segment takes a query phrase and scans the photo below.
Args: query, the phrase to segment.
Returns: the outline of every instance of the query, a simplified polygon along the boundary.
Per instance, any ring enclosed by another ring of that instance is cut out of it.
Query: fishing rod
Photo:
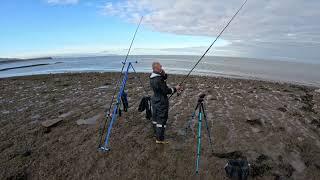
[[[126,64],[128,57],[131,51],[132,46],[135,39],[137,33],[140,27],[141,23],[143,19],[143,16],[141,16],[139,23],[136,29],[133,37],[129,48],[128,50],[124,61],[123,64],[119,77],[119,78],[116,84],[116,87],[118,87],[119,84],[122,76],[122,73]],[[109,108],[108,112],[109,111],[110,111],[111,108],[114,100],[115,95],[117,91],[117,89],[118,88],[116,88],[113,94],[112,98]]]
[[[193,71],[202,60],[212,47],[220,37],[230,24],[241,10],[244,7],[248,0],[245,0],[243,4],[241,6],[232,17],[227,24],[218,35],[211,45],[208,48],[196,63],[188,73],[186,77],[179,83],[179,86],[181,86],[188,78]],[[174,94],[174,93],[170,95],[169,100]]]
[[[143,16],[141,16],[139,23],[135,31],[132,39],[128,50],[124,60],[125,61],[121,63],[123,64],[122,66],[120,74],[115,87],[116,87],[113,93],[109,108],[107,112],[109,116],[112,105],[114,101],[115,96],[118,89],[119,84],[121,80],[122,74],[128,58],[135,39],[136,37],[136,35],[141,25],[143,18]],[[105,129],[106,128],[107,120],[104,123],[103,128],[99,130],[102,132],[99,132],[99,143],[98,147],[100,147],[102,139],[102,136]]]

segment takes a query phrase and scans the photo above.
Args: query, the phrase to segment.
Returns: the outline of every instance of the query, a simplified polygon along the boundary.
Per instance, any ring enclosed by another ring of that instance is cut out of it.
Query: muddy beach
[[[172,98],[166,135],[171,144],[165,145],[156,145],[150,121],[145,118],[145,114],[137,111],[140,100],[145,94],[137,79],[131,75],[128,82],[129,111],[125,113],[117,120],[111,135],[111,151],[105,154],[97,152],[97,145],[99,124],[104,121],[104,110],[108,108],[115,82],[119,74],[115,73],[83,73],[79,74],[61,74],[30,76],[0,79],[0,179],[198,179],[226,179],[223,167],[229,158],[243,158],[249,161],[252,168],[251,179],[319,179],[320,175],[320,93],[316,88],[290,84],[250,80],[233,79],[218,77],[206,77],[192,76],[185,85],[185,90],[181,96]],[[200,177],[195,177],[196,135],[196,123],[190,130],[184,131],[200,93],[206,93],[205,102],[211,134],[213,138],[213,154],[210,149],[207,136],[203,133],[202,153],[200,165]],[[183,76],[169,75],[168,83],[174,85],[181,81]],[[41,124],[46,121],[55,119],[61,120],[54,126],[45,129]],[[149,87],[148,74],[140,74],[145,87]]]

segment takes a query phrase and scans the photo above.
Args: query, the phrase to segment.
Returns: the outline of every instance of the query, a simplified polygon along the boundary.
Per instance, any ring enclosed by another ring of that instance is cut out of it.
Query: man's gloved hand
[[[183,91],[183,87],[179,85],[175,86],[175,87],[177,91],[178,95]]]
[[[165,76],[166,73],[165,72],[162,68],[160,74],[163,76]]]
[[[174,87],[177,89],[175,90],[179,91],[181,88],[181,87],[182,86],[178,85]]]
[[[160,75],[165,79],[163,80],[167,80],[168,76],[163,69],[162,69],[160,73]]]

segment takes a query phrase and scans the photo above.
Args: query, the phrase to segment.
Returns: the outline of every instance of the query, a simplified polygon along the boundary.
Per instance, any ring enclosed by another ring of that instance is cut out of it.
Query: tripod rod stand
[[[212,142],[210,130],[208,124],[206,112],[205,107],[203,102],[204,100],[205,94],[201,94],[198,99],[198,101],[194,111],[192,114],[192,118],[190,119],[186,128],[187,131],[190,127],[191,129],[191,125],[194,120],[196,115],[196,111],[198,110],[198,119],[197,138],[197,145],[196,162],[196,174],[199,174],[200,159],[201,153],[201,145],[202,123],[203,119],[205,120],[205,124],[210,146],[212,152],[213,149]]]

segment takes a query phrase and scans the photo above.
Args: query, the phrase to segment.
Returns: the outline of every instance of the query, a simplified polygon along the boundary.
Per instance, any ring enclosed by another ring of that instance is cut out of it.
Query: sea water
[[[218,57],[210,56],[204,58],[194,71],[192,74],[195,75],[221,76],[238,78],[259,79],[286,82],[290,82],[309,85],[320,86],[320,63],[312,62],[300,62],[273,60],[269,60],[245,58],[223,57]],[[79,72],[117,72],[121,70],[123,59],[124,61],[124,56],[101,56],[99,57],[87,57],[57,58],[42,60],[22,61],[7,63],[0,63],[0,78],[9,77],[31,75],[56,73]],[[138,61],[138,63],[133,65],[138,72],[151,72],[151,65],[153,61],[159,61],[164,67],[169,74],[187,74],[188,72],[199,58],[198,56],[174,56],[170,55],[166,56],[155,56],[149,55],[147,56],[130,56],[128,60],[132,62]],[[30,65],[34,65],[36,64],[49,64],[49,65],[30,67],[1,71],[1,69]]]

